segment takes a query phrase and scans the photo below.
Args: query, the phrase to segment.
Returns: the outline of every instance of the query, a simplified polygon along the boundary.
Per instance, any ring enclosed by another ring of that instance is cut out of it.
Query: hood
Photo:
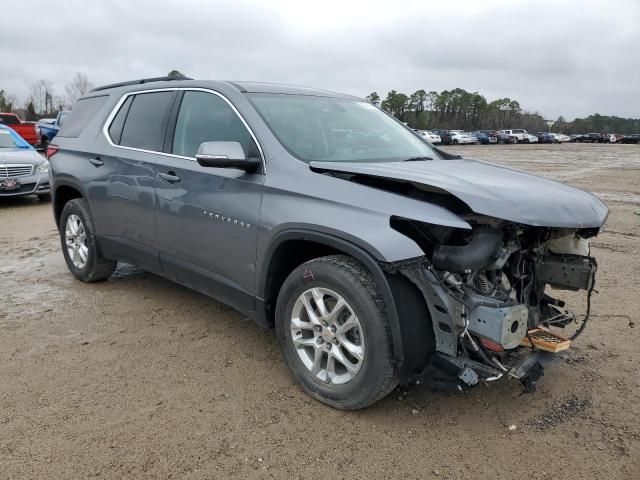
[[[23,163],[28,164],[38,164],[42,163],[46,160],[33,149],[22,149],[18,148],[14,149],[6,149],[2,148],[0,151],[0,165],[9,164],[19,164]]]
[[[533,226],[540,226],[564,228],[600,228],[608,216],[608,207],[594,195],[579,189],[558,182],[523,172],[477,160],[460,159],[403,162],[361,163],[331,162],[311,162],[310,166],[316,171],[335,171],[410,182],[422,187],[431,187],[445,191],[461,200],[475,213]]]

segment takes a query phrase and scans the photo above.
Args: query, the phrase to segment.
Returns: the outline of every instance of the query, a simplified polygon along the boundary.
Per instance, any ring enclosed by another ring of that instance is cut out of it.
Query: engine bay
[[[443,370],[455,373],[460,388],[476,385],[479,381],[491,381],[506,376],[517,377],[530,389],[542,374],[542,364],[551,356],[569,347],[570,343],[583,331],[589,316],[591,294],[594,288],[597,262],[590,254],[589,239],[598,233],[598,229],[579,229],[536,227],[469,214],[465,219],[472,227],[471,231],[407,222],[396,222],[395,228],[403,231],[421,245],[425,253],[423,265],[401,270],[421,291],[429,307],[436,340],[436,354],[430,362]],[[551,295],[548,286],[555,291],[587,291],[587,314],[579,321],[575,314],[565,309],[565,302]],[[572,335],[555,333],[571,326],[579,326]]]

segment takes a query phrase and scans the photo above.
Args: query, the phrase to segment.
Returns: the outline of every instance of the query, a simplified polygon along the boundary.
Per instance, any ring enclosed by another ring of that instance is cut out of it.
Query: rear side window
[[[255,157],[259,154],[250,134],[238,116],[233,110],[222,98],[210,93],[195,91],[187,91],[184,95],[176,122],[172,153],[178,155],[194,158],[201,143],[213,141],[235,141],[241,144],[245,153],[249,157]]]
[[[109,128],[109,135],[113,142],[113,143],[120,144],[123,129],[126,118],[133,100],[133,96],[129,96],[120,108],[117,114],[114,118]]]
[[[19,124],[19,121],[17,116],[13,115],[0,115],[0,123],[7,125],[12,125]]]
[[[138,94],[134,96],[125,119],[118,118],[124,107],[119,111],[110,128],[117,129],[116,120],[124,122],[120,138],[119,145],[151,151],[162,151],[169,112],[175,92],[171,91]],[[115,144],[116,138],[112,138]]]
[[[65,137],[78,137],[82,132],[88,123],[95,115],[107,100],[108,96],[100,96],[98,97],[94,97],[81,99],[76,103],[61,127],[58,136]]]

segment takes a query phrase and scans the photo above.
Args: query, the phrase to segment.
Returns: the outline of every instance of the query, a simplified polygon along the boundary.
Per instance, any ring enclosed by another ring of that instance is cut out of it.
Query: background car
[[[9,127],[0,124],[0,197],[31,195],[37,195],[40,200],[50,200],[49,170],[49,162],[38,153],[35,149],[13,130]]]
[[[627,144],[640,144],[640,134],[630,134],[632,135],[627,135],[618,140],[618,143]]]
[[[538,143],[539,141],[538,137],[537,135],[529,134],[528,132],[524,135],[523,139],[523,143]]]
[[[478,138],[472,135],[459,130],[451,130],[451,144],[478,144]]]
[[[452,142],[452,136],[450,130],[436,129],[430,131],[439,136],[441,140],[441,144],[446,145],[450,145]]]
[[[553,136],[557,142],[558,143],[563,143],[571,141],[571,137],[567,135],[560,133],[555,133],[549,132],[549,135]]]
[[[416,133],[425,139],[430,143],[436,145],[438,145],[442,143],[440,136],[438,135],[433,132],[425,130],[413,129]]]
[[[609,138],[604,135],[599,133],[586,133],[588,134],[583,134],[572,136],[571,142],[578,143],[607,143]]]
[[[541,143],[559,143],[555,136],[555,135],[552,134],[548,132],[538,132],[537,134],[538,142]]]
[[[57,116],[52,122],[47,122],[37,125],[38,130],[40,137],[40,145],[42,149],[46,150],[47,146],[53,139],[57,134],[65,118],[69,113],[69,111],[60,111]]]
[[[491,144],[497,144],[498,142],[498,137],[490,133],[486,133],[483,131],[477,131],[470,134],[474,136],[477,138],[479,143],[484,145]]]
[[[4,125],[8,126],[25,140],[29,145],[35,146],[39,143],[39,139],[35,125],[35,122],[26,122],[21,119],[14,113],[0,113],[0,125]]]
[[[510,141],[504,143],[525,143],[525,136],[529,134],[526,130],[522,129],[505,129],[499,131],[501,138],[509,138]]]

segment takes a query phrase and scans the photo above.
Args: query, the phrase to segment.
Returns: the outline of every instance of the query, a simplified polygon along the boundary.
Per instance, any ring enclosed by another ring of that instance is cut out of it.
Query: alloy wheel
[[[67,218],[65,229],[65,242],[70,260],[76,268],[81,269],[86,265],[88,258],[88,251],[86,230],[82,221],[78,215],[72,214]]]
[[[312,288],[303,292],[296,301],[293,307],[290,324],[291,338],[299,358],[312,375],[317,379],[328,384],[344,384],[355,378],[363,364],[365,352],[364,336],[360,322],[352,308],[341,295],[327,288]]]

